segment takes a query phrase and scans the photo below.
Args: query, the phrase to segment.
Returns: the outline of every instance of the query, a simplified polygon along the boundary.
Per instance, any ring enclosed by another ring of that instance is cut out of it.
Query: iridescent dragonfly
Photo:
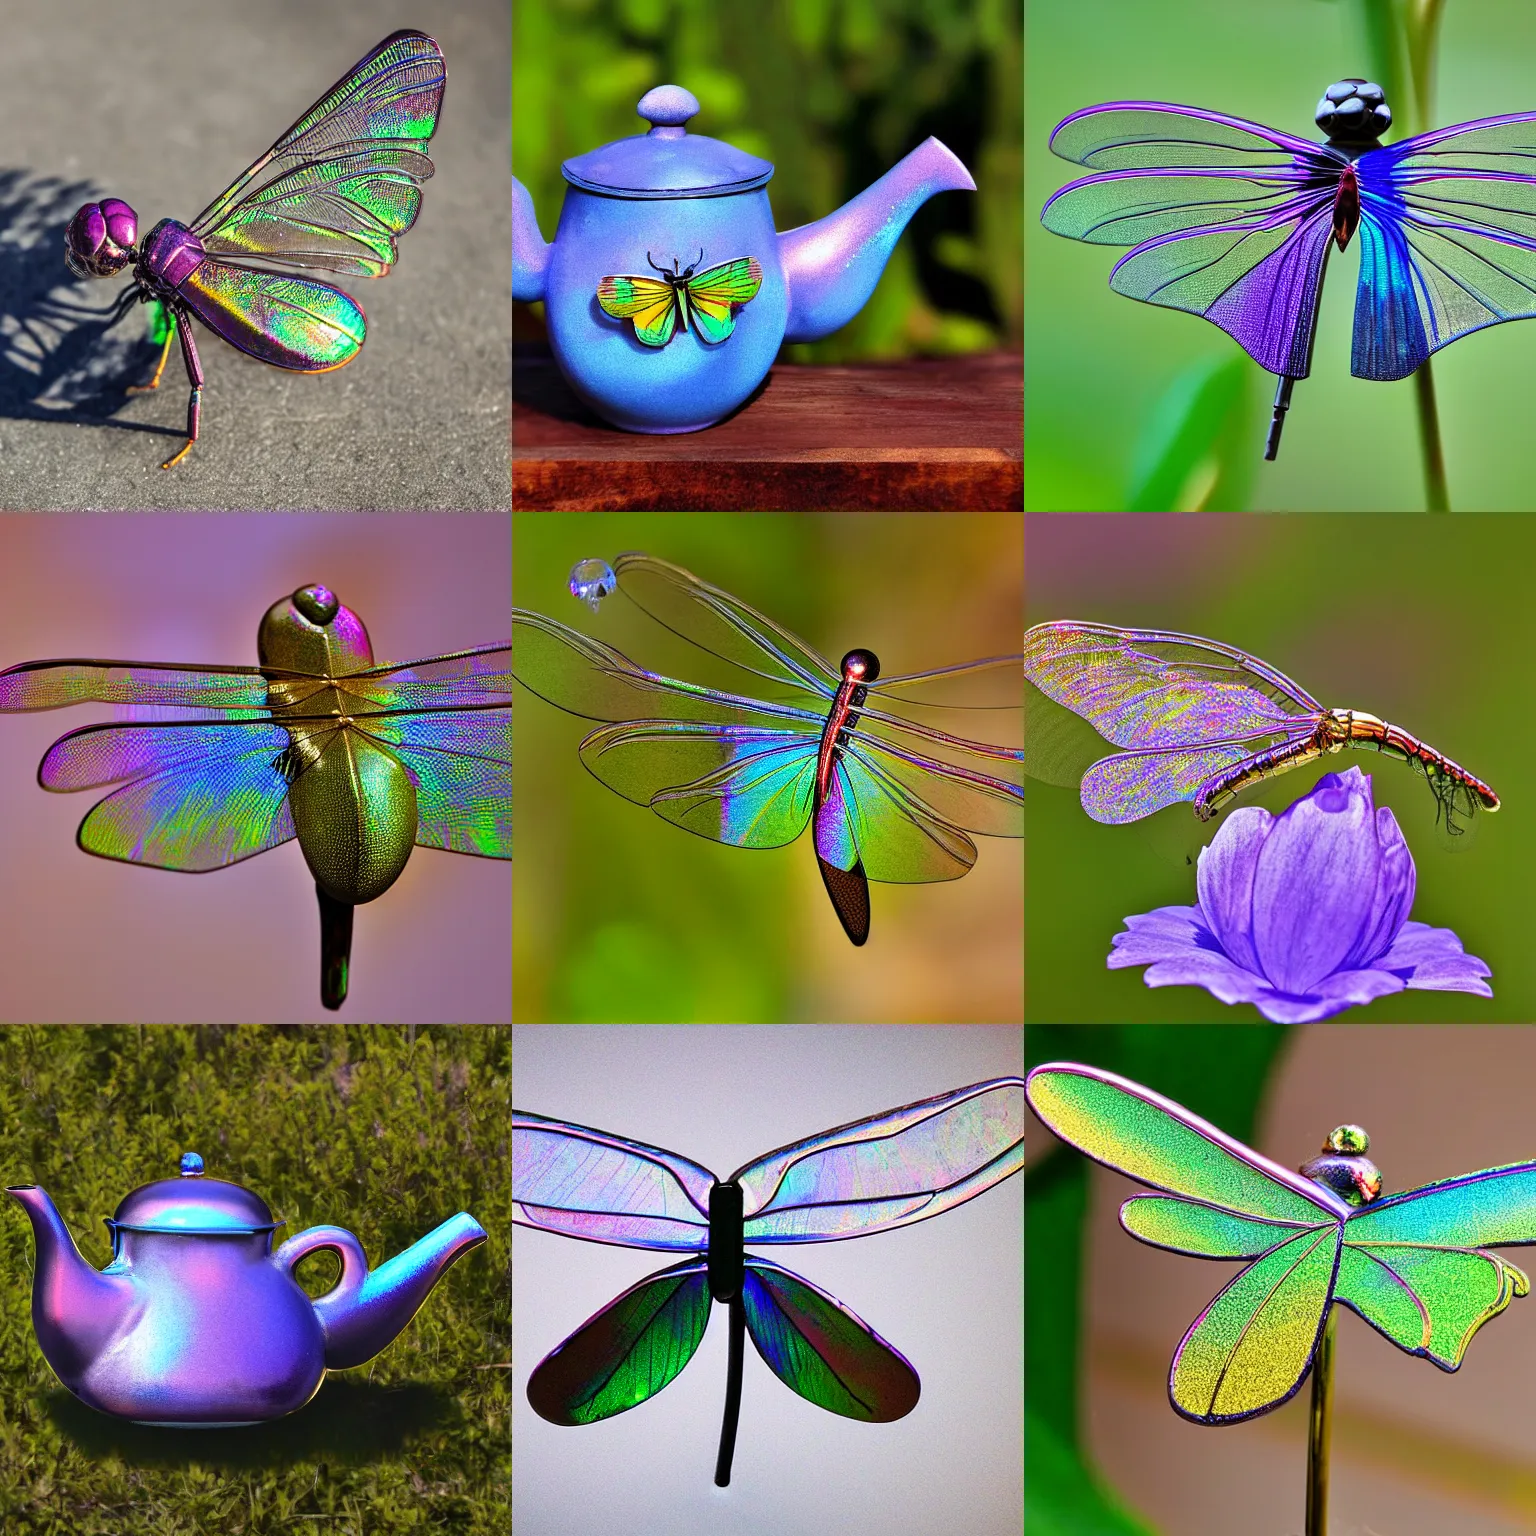
[[[190,389],[186,444],[161,467],[177,465],[198,438],[204,377],[190,325],[193,316],[234,347],[268,364],[299,372],[325,372],[349,362],[364,344],[365,318],[360,305],[336,287],[262,265],[364,277],[384,276],[397,259],[396,237],[412,227],[421,204],[420,184],[434,173],[424,147],[435,131],[445,83],[445,64],[437,42],[417,31],[399,31],[382,41],[190,223],[162,220],[137,247],[138,216],[126,202],[113,198],[82,206],[65,231],[66,261],[78,277],[111,277],[131,266],[132,283],[108,314],[109,325],[137,301],[161,305],[165,340],[148,390],[158,387],[173,340],[178,338]]]
[[[1536,112],[1513,113],[1446,127],[1382,147],[1392,116],[1380,86],[1353,77],[1328,87],[1314,114],[1328,140],[1321,144],[1222,113],[1150,101],[1112,102],[1064,118],[1051,137],[1053,151],[1094,171],[1056,192],[1043,207],[1041,220],[1051,231],[1091,243],[1134,247],[1114,265],[1109,285],[1127,297],[1200,315],[1224,330],[1262,367],[1279,377],[1264,458],[1275,459],[1292,386],[1309,373],[1318,305],[1330,248],[1343,251],[1358,230],[1361,246],[1351,365],[1353,376],[1382,381],[1406,378],[1439,349],[1476,329],[1536,314],[1536,244],[1531,228]]]
[[[374,665],[368,634],[360,618],[323,586],[309,585],[271,606],[260,623],[257,668],[73,659],[27,662],[0,672],[0,712],[46,710],[84,702],[110,703],[154,717],[78,728],[54,742],[39,767],[39,782],[47,790],[69,791],[121,784],[86,814],[76,839],[87,853],[165,869],[198,873],[224,868],[296,837],[316,884],[320,911],[322,1002],[335,1010],[346,998],[354,906],[381,896],[401,874],[414,845],[503,860],[511,857],[511,685],[507,642],[400,664]]]
[[[1186,634],[1057,620],[1033,627],[1025,634],[1024,677],[1043,694],[1085,720],[1109,743],[1132,750],[1097,761],[1081,773],[1047,718],[1030,722],[1030,773],[1047,781],[1080,784],[1082,804],[1090,817],[1106,824],[1132,822],[1180,801],[1192,801],[1196,816],[1207,821],[1228,801],[1256,783],[1346,749],[1375,751],[1408,763],[1426,776],[1448,833],[1456,836],[1479,807],[1495,812],[1501,802],[1489,786],[1431,747],[1399,728],[1360,710],[1326,708],[1279,670],[1230,646]]]
[[[1368,1137],[1357,1125],[1337,1128],[1321,1154],[1294,1173],[1253,1151],[1181,1106],[1130,1080],[1096,1067],[1061,1061],[1036,1067],[1027,1077],[1028,1104],[1055,1134],[1091,1158],[1161,1193],[1131,1196],[1120,1208],[1121,1224],[1130,1235],[1153,1246],[1200,1258],[1250,1261],[1197,1317],[1174,1354],[1169,1381],[1170,1401],[1180,1415],[1207,1426],[1239,1422],[1270,1411],[1294,1396],[1311,1369],[1334,1304],[1344,1304],[1400,1349],[1454,1372],[1476,1331],[1530,1289],[1527,1275],[1484,1247],[1536,1244],[1536,1162],[1525,1162],[1459,1176],[1382,1198],[1380,1172],[1366,1156]]]
[[[722,1180],[677,1154],[586,1127],[513,1110],[513,1222],[594,1242],[687,1254],[687,1258],[638,1282],[584,1323],[535,1368],[526,1387],[529,1401],[542,1418],[566,1427],[592,1423],[632,1408],[663,1389],[688,1363],[702,1339],[714,1300],[728,1305],[730,1334],[727,1393],[714,1482],[728,1486],[737,1431],[745,1332],[768,1367],[793,1391],[830,1412],[866,1422],[892,1422],[915,1408],[921,1385],[910,1363],[838,1300],[781,1266],[744,1251],[746,1246],[838,1241],[927,1220],[984,1192],[1023,1167],[1024,1080],[1010,1077],[974,1084],[834,1129],[769,1153]]]
[[[1022,748],[991,745],[946,733],[895,713],[895,707],[1021,710],[1019,656],[997,657],[879,681],[881,664],[870,650],[850,650],[837,666],[748,605],[678,567],[642,554],[625,554],[613,563],[583,561],[572,574],[572,593],[595,605],[616,588],[661,624],[713,655],[790,691],[795,703],[774,703],[714,690],[647,672],[613,649],[536,613],[514,609],[513,676],[535,694],[573,715],[619,723],[593,731],[580,744],[581,761],[607,787],[692,833],[738,847],[771,848],[789,844],[812,823],[817,862],[829,897],[849,939],[862,946],[870,926],[869,881],[922,883],[960,878],[978,858],[969,832],[998,836],[1023,835]],[[953,705],[924,696],[947,687],[979,702]]]

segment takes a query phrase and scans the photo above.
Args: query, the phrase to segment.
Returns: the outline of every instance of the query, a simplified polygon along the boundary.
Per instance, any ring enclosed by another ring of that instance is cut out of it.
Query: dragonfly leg
[[[1263,458],[1267,461],[1276,460],[1285,415],[1290,405],[1291,392],[1296,379],[1289,376],[1281,376],[1277,388],[1274,400],[1272,421],[1270,425]]]
[[[191,389],[188,403],[187,440],[179,452],[161,465],[164,470],[173,467],[186,456],[198,436],[200,420],[201,396],[204,377],[192,334],[190,322],[180,314],[175,316],[175,334],[180,338],[183,361]]]
[[[347,997],[354,908],[352,904],[336,901],[317,884],[316,888],[321,920],[322,1003],[329,1010],[335,1011],[341,1007]]]
[[[173,314],[170,318],[170,326],[159,356],[156,368],[150,381],[144,384],[134,384],[127,386],[126,393],[133,394],[154,391],[158,388],[169,357],[171,346],[180,328]]]

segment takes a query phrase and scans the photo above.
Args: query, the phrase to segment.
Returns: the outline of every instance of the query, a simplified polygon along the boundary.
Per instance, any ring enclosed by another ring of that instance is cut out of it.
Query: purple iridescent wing
[[[513,1220],[517,1223],[601,1243],[651,1249],[701,1252],[708,1248],[709,1192],[716,1180],[707,1170],[676,1154],[594,1129],[513,1110]]]
[[[65,735],[50,748],[39,769],[39,781],[46,790],[70,791],[128,781],[89,811],[78,832],[79,847],[95,855],[180,871],[204,872],[238,862],[295,837],[283,764],[290,741],[289,732],[267,719],[203,723],[155,722],[87,727]]]
[[[1023,1167],[1024,1080],[1010,1076],[975,1084],[851,1123],[769,1153],[731,1176],[745,1192],[745,1242],[755,1244],[835,1241],[925,1220],[979,1195]]]
[[[904,1416],[917,1404],[920,1388],[918,1376],[908,1361],[846,1306],[804,1279],[768,1261],[748,1255],[745,1266],[742,1299],[748,1331],[762,1359],[780,1380],[805,1399],[831,1412],[865,1422],[889,1423]]]
[[[1246,759],[1265,745],[1310,733],[1324,709],[1305,690],[1267,664],[1236,649],[1194,636],[1073,621],[1056,621],[1032,627],[1025,635],[1024,677],[1039,693],[1084,721],[1106,742],[1134,750],[1081,767],[1081,742],[1057,731],[1048,713],[1037,711],[1038,730],[1031,724],[1027,749],[1030,774],[1051,782],[1080,784],[1084,807],[1097,821],[1132,821],[1175,802],[1191,799],[1210,776]]]
[[[669,1384],[691,1359],[704,1333],[711,1308],[707,1264],[695,1258],[656,1273],[634,1285],[582,1325],[543,1360],[530,1375],[527,1391],[531,1406],[547,1421],[566,1426],[590,1424],[637,1406]]]
[[[1042,209],[1042,223],[1054,232],[1093,243],[1135,247],[1114,266],[1110,286],[1129,297],[1199,315],[1224,329],[1266,370],[1295,378],[1307,376],[1317,303],[1331,231],[1334,199],[1347,158],[1335,150],[1236,117],[1156,102],[1124,102],[1086,109],[1063,120],[1051,138],[1053,151],[1096,172],[1058,191]]]
[[[1479,328],[1536,314],[1536,113],[1519,113],[1439,129],[1368,153],[1359,158],[1361,262],[1354,326],[1352,374],[1382,381],[1406,377],[1436,350]]]
[[[211,255],[370,277],[382,276],[397,259],[396,238],[413,225],[421,203],[420,184],[434,173],[425,147],[435,130],[445,84],[444,58],[436,42],[418,31],[400,31],[385,39],[312,107],[194,221],[191,227]]]

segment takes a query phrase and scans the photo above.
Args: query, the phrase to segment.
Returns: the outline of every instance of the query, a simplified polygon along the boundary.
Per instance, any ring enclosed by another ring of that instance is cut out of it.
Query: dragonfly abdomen
[[[1498,810],[1501,802],[1492,788],[1443,754],[1402,729],[1362,712],[1341,712],[1348,724],[1351,745],[1367,750],[1374,750],[1415,766],[1423,772],[1442,803],[1450,804],[1459,791],[1467,809],[1474,803],[1490,811]]]
[[[1210,820],[1223,805],[1254,784],[1305,765],[1331,750],[1339,749],[1319,740],[1319,732],[1266,749],[1203,784],[1197,794],[1194,803],[1195,813],[1200,820]]]

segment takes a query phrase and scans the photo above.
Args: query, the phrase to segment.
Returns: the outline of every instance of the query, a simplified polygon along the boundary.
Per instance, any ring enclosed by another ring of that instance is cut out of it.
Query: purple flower
[[[1460,991],[1491,997],[1488,966],[1466,952],[1454,931],[1407,920],[1417,885],[1413,860],[1390,808],[1374,808],[1371,779],[1354,766],[1342,774],[1328,774],[1277,818],[1253,806],[1235,811],[1199,856],[1196,907],[1166,907],[1124,919],[1128,931],[1115,935],[1109,968],[1147,965],[1146,985],[1201,985],[1224,1003],[1252,1002],[1271,1022],[1309,1023],[1408,987]]]

